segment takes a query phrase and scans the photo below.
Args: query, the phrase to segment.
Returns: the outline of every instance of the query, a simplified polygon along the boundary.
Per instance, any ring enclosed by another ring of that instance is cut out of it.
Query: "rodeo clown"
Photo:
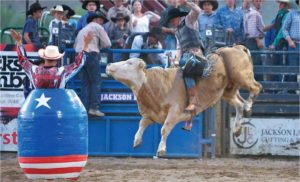
[[[177,41],[177,47],[176,58],[172,61],[175,65],[179,65],[183,70],[183,75],[187,89],[189,100],[189,104],[186,108],[185,111],[195,112],[199,105],[197,97],[196,78],[207,77],[211,71],[213,66],[211,61],[207,61],[203,54],[204,49],[203,44],[201,40],[199,31],[198,26],[198,16],[202,10],[195,3],[191,2],[187,2],[187,0],[177,0],[178,4],[191,10],[188,12],[182,11],[178,8],[173,8],[168,12],[167,21],[177,28],[175,34]]]
[[[92,39],[93,38],[91,33],[87,34],[84,39],[84,46],[83,50],[76,58],[75,62],[66,66],[56,67],[57,61],[61,59],[64,54],[61,54],[57,46],[51,46],[53,45],[48,46],[44,49],[39,49],[38,53],[41,58],[45,60],[44,64],[43,66],[39,66],[32,64],[26,56],[26,52],[22,44],[22,39],[19,33],[18,34],[15,30],[11,30],[11,35],[16,42],[17,46],[17,51],[19,63],[29,78],[35,89],[36,88],[44,89],[47,88],[65,88],[66,82],[76,74],[84,64],[86,59],[86,53],[88,50],[88,46]]]

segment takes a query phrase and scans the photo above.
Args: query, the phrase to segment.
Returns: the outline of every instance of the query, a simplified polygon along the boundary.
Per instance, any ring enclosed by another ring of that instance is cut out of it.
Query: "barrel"
[[[88,120],[86,111],[79,98],[73,90],[67,89],[35,89],[30,94],[25,101],[20,110],[18,116],[18,159],[20,166],[25,174],[30,179],[53,179],[60,178],[77,179],[84,166],[86,165],[88,154]]]

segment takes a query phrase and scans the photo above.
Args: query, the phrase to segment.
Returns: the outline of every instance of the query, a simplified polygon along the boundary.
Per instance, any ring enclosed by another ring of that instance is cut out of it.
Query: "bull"
[[[175,125],[179,122],[189,120],[193,114],[184,110],[187,105],[187,95],[185,85],[182,74],[182,70],[177,68],[169,68],[165,69],[158,67],[147,69],[143,60],[135,58],[110,64],[106,67],[106,73],[127,86],[132,90],[137,99],[138,107],[140,113],[142,117],[139,123],[139,127],[134,139],[134,147],[138,147],[142,141],[142,136],[146,127],[155,122],[162,124],[161,133],[161,140],[158,147],[157,156],[164,156],[166,152],[166,141],[168,136]],[[250,115],[253,103],[263,87],[254,79],[253,64],[249,50],[243,46],[239,45],[232,47],[223,47],[208,55],[208,59],[214,61],[214,69],[208,78],[197,78],[198,101],[200,105],[194,113],[198,114],[214,104],[222,98],[236,109],[236,116],[234,122],[233,133],[238,136],[241,132],[241,124],[240,122],[242,118]],[[240,94],[238,90],[242,88],[249,91],[249,96],[246,101]]]

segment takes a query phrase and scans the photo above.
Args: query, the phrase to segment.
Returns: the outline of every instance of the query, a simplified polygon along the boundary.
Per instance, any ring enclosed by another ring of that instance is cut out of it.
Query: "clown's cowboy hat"
[[[86,7],[88,3],[93,2],[95,3],[97,7],[96,11],[100,9],[100,0],[83,0],[82,3],[82,9],[88,10],[87,9]]]
[[[207,2],[212,4],[213,8],[213,12],[214,11],[218,8],[218,1],[216,0],[200,0],[199,3],[200,8],[203,9],[203,7],[204,3],[208,3]]]
[[[48,46],[44,49],[39,49],[38,54],[40,57],[46,60],[57,60],[61,59],[64,55],[64,53],[61,54],[59,51],[58,47],[56,46],[50,45]]]
[[[39,10],[42,10],[48,7],[41,7],[41,5],[37,2],[35,3],[33,3],[30,7],[28,11],[27,10],[26,15],[31,15],[35,12]]]

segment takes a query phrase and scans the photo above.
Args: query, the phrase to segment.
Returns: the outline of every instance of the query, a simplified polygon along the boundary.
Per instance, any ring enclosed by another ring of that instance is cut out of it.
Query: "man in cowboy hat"
[[[277,4],[278,2],[278,7],[279,9],[275,19],[275,21],[273,25],[275,29],[275,39],[270,47],[270,49],[282,50],[282,49],[287,47],[288,46],[287,43],[284,38],[282,32],[282,28],[283,22],[284,22],[289,11],[290,5],[290,0],[276,0]]]
[[[61,44],[60,44],[62,49],[67,48],[73,48],[73,47],[75,40],[76,34],[75,36],[76,31],[77,21],[73,19],[69,19],[74,15],[75,15],[75,11],[68,6],[64,4],[62,4],[63,9],[64,11],[62,24],[61,35]]]
[[[50,13],[54,18],[54,19],[50,21],[49,26],[50,35],[49,42],[50,45],[55,45],[59,47],[60,49],[60,36],[59,36],[61,32],[60,32],[62,28],[62,22],[64,11],[62,6],[60,5],[55,5],[54,7],[50,9]]]
[[[78,54],[82,51],[83,47],[84,37],[88,31],[93,33],[93,39],[89,45],[88,44],[89,53],[87,53],[87,59],[86,63],[83,67],[80,74],[82,83],[81,99],[86,109],[90,115],[100,116],[104,116],[104,114],[98,110],[99,106],[99,98],[98,96],[101,76],[100,78],[100,62],[99,64],[100,56],[100,48],[107,48],[111,47],[111,43],[109,38],[103,27],[100,24],[102,20],[101,15],[96,13],[91,13],[87,19],[87,24],[78,34],[75,41],[75,50]]]
[[[160,42],[162,35],[162,31],[161,27],[154,27],[150,30],[151,31],[144,34],[135,36],[133,41],[131,49],[133,50],[138,49],[138,50],[143,49],[162,49],[162,45]],[[130,58],[140,58],[144,60],[147,64],[165,64],[163,61],[163,53],[158,54],[154,53],[150,53],[146,54],[142,53],[130,53]]]
[[[47,8],[45,7],[41,7],[41,5],[37,2],[32,4],[26,14],[28,17],[23,28],[22,39],[23,44],[41,44],[38,32],[38,19],[40,19],[41,18],[43,9]]]
[[[110,31],[109,32],[109,36],[112,43],[112,48],[115,49],[120,49],[124,48],[124,45],[127,38],[130,34],[130,30],[127,24],[129,22],[130,18],[129,16],[122,13],[123,12],[118,12],[116,16],[111,18],[112,22],[114,22],[115,25],[114,26],[115,28]],[[113,61],[120,61],[122,58],[123,53],[113,53]]]
[[[216,15],[214,11],[218,8],[218,1],[216,0],[200,0],[199,3],[200,8],[204,11],[203,13],[198,16],[198,20],[200,36],[206,49],[208,47],[208,43],[206,33],[207,29],[214,26]]]
[[[107,18],[109,21],[107,27],[107,32],[108,32],[112,31],[115,27],[114,28],[115,23],[113,22],[111,18],[114,17],[116,17],[117,13],[122,13],[126,16],[129,16],[129,18],[131,17],[131,13],[128,7],[123,6],[129,1],[127,0],[114,0],[114,6],[109,9],[107,13]],[[131,29],[130,28],[131,26],[131,21],[127,21],[130,23],[126,24],[127,28]]]
[[[84,27],[87,25],[87,19],[90,14],[94,13],[99,10],[100,10],[100,0],[83,0],[82,3],[82,9],[88,10],[87,11],[79,20],[77,24],[77,33]]]
[[[26,52],[21,42],[21,37],[15,30],[11,30],[11,35],[16,42],[17,46],[18,46],[17,51],[18,55],[19,63],[24,70],[26,74],[30,79],[32,83],[35,88],[64,88],[67,81],[77,73],[79,69],[83,66],[88,49],[88,46],[92,40],[92,34],[90,33],[87,34],[84,39],[83,51],[78,55],[74,63],[69,65],[60,67],[56,67],[57,61],[61,59],[64,54],[59,53],[58,47],[50,45],[45,48],[38,51],[38,55],[45,60],[44,66],[38,66],[34,65],[30,62],[26,56]]]
[[[297,54],[289,54],[288,57],[288,65],[291,66],[299,66],[299,62],[300,42],[300,17],[299,0],[295,0],[295,1],[298,6],[290,12],[287,16],[283,25],[282,31],[284,37],[288,43],[288,50],[291,51],[296,51],[299,53]],[[287,79],[289,81],[297,82],[297,76],[295,75],[289,75]]]
[[[200,77],[204,77],[208,76],[211,69],[211,65],[207,63],[203,55],[203,47],[199,32],[197,20],[201,10],[195,3],[184,0],[180,0],[178,4],[190,9],[190,12],[180,11],[177,7],[170,10],[168,14],[168,22],[172,23],[177,29],[175,34],[178,42],[176,56],[175,60],[171,60],[176,64],[184,68],[183,69],[184,78],[189,98],[189,104],[186,108],[186,111],[194,112],[199,105],[197,98],[197,93],[195,80],[195,76],[189,74],[186,68],[190,67],[191,64],[202,69],[203,73]],[[182,21],[181,22],[181,17],[183,17],[186,16]],[[199,77],[199,75],[196,76]]]

